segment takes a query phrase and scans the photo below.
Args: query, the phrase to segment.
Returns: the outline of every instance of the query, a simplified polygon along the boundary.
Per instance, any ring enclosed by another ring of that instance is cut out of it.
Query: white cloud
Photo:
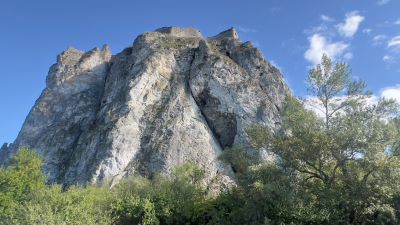
[[[359,15],[358,11],[351,11],[353,12],[346,13],[346,18],[344,23],[338,23],[336,27],[338,31],[342,36],[347,37],[352,37],[357,31],[361,22],[365,19],[363,16]]]
[[[390,41],[389,39],[388,46],[389,47],[393,47],[400,46],[400,35],[398,36],[393,37]]]
[[[367,105],[371,106],[377,104],[381,98],[388,99],[393,99],[400,104],[400,84],[395,85],[397,86],[387,87],[381,89],[378,95],[373,95],[368,98],[364,100]],[[317,97],[313,96],[306,96],[304,100],[305,106],[308,109],[313,111],[319,116],[322,118],[325,116],[324,113],[324,109]],[[333,100],[337,103],[343,102],[344,98],[342,97],[335,97]]]
[[[334,21],[334,18],[330,17],[326,15],[323,14],[320,16],[321,20],[322,20],[326,22],[330,22]]]
[[[352,59],[353,58],[353,54],[350,52],[348,52],[344,54],[343,58],[348,61]]]
[[[382,59],[383,59],[384,62],[388,62],[389,63],[393,61],[393,57],[389,55],[384,55]]]
[[[377,4],[381,6],[386,4],[390,2],[390,0],[378,0],[377,3]]]
[[[380,96],[387,99],[393,99],[400,103],[400,83],[399,85],[395,85],[397,86],[383,88],[381,91]]]
[[[388,37],[386,35],[380,34],[381,35],[377,35],[373,37],[373,40],[376,41],[382,41],[386,39]]]
[[[309,49],[304,53],[305,60],[306,59],[314,64],[314,65],[320,63],[323,54],[327,54],[330,58],[334,59],[343,53],[349,46],[349,45],[343,42],[330,42],[324,37],[319,34],[315,34],[308,38],[310,43]]]
[[[400,19],[399,19],[395,21],[394,24],[395,25],[400,25]]]
[[[314,112],[318,116],[321,118],[324,118],[325,116],[325,109],[318,98],[315,96],[306,96],[304,99],[304,104],[305,108]],[[346,98],[342,97],[338,96],[340,97],[334,97],[331,102],[336,102],[334,103],[338,104],[342,103],[345,99]]]
[[[325,115],[323,106],[320,103],[317,97],[313,96],[306,96],[304,99],[304,104],[305,108],[314,112],[318,117],[323,118],[324,118]]]
[[[383,43],[387,38],[387,36],[382,34],[378,34],[380,35],[377,35],[373,37],[373,41],[374,45],[379,45]]]
[[[393,64],[394,65],[400,62],[400,35],[396,36],[391,38],[392,39],[387,39],[387,51],[383,57],[384,58],[382,58],[385,63]]]
[[[324,34],[326,36],[333,36],[333,34],[327,25],[328,24],[323,23],[318,26],[315,26],[304,30],[304,33],[308,35],[311,35],[317,33]]]

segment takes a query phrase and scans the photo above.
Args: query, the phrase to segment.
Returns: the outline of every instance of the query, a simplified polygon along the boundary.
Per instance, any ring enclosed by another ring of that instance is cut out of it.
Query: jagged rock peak
[[[211,190],[231,183],[234,169],[218,159],[221,152],[235,145],[249,146],[245,130],[254,122],[273,129],[280,120],[279,116],[285,98],[289,90],[281,74],[262,56],[261,52],[248,43],[241,43],[236,31],[232,28],[211,38],[203,38],[200,32],[193,28],[164,27],[138,36],[132,45],[116,55],[112,55],[107,45],[84,53],[71,47],[59,55],[56,62],[49,70],[46,87],[28,115],[18,136],[12,145],[4,147],[5,151],[0,152],[0,162],[3,162],[22,147],[27,146],[35,150],[45,158],[43,168],[50,183],[57,182],[66,185],[102,182],[108,180],[115,183],[122,177],[134,174],[149,176],[158,172],[168,173],[176,166],[186,162],[194,163],[206,171],[206,180]]]
[[[78,50],[72,47],[70,47],[57,56],[57,63],[62,64],[74,64],[82,57],[85,52]]]
[[[110,54],[111,55],[112,54],[108,44],[104,44],[101,51],[105,54]]]
[[[239,36],[235,28],[233,28],[233,27],[229,29],[218,34],[218,35],[211,37],[211,39],[227,39],[240,40]]]
[[[68,82],[74,84],[71,86],[78,86],[74,85],[77,75],[87,75],[87,81],[92,81],[95,79],[89,78],[94,75],[105,76],[102,71],[107,68],[107,64],[111,59],[112,55],[109,49],[108,45],[104,45],[101,50],[97,47],[91,50],[86,52],[80,51],[74,48],[69,48],[57,56],[57,63],[52,66],[46,79],[48,89],[49,88],[59,86]],[[83,81],[82,76],[80,76],[81,83]]]
[[[179,37],[191,37],[202,38],[200,31],[194,28],[189,28],[171,27],[161,27],[163,28],[156,29],[155,32],[163,33],[168,34],[172,36]]]
[[[107,58],[111,58],[112,54],[107,44],[103,45],[103,46],[101,50],[97,47],[96,47],[91,50],[87,52],[82,51],[75,49],[77,48],[70,47],[68,48],[57,56],[57,62],[58,64],[69,65],[73,65],[80,61],[83,58],[89,58],[89,57],[97,54],[106,59]]]

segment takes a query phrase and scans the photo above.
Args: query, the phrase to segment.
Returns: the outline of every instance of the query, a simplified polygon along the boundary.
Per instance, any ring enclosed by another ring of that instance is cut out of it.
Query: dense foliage
[[[31,150],[23,149],[18,152],[7,169],[2,169],[0,175],[0,205],[1,209],[0,218],[0,224],[80,224],[84,225],[97,224],[141,224],[145,225],[156,224],[205,224],[204,214],[208,205],[206,191],[202,186],[203,172],[191,164],[186,164],[175,169],[170,176],[157,175],[152,179],[146,179],[142,177],[131,177],[124,180],[111,189],[105,186],[97,187],[93,186],[81,187],[73,186],[64,191],[60,185],[52,185],[46,186],[44,177],[40,170],[41,158]]]
[[[400,129],[399,106],[393,101],[381,99],[374,104],[368,103],[370,93],[364,91],[365,83],[351,81],[349,67],[342,63],[334,64],[325,55],[321,64],[310,70],[308,82],[314,109],[322,111],[318,115],[308,109],[306,103],[288,95],[280,127],[273,131],[258,125],[251,126],[247,133],[252,146],[235,146],[225,150],[219,159],[230,164],[236,173],[236,186],[222,192],[217,196],[209,196],[204,179],[204,172],[193,165],[187,164],[178,167],[169,175],[155,175],[151,179],[138,176],[126,178],[111,188],[107,185],[82,187],[74,186],[64,189],[59,185],[45,185],[45,177],[41,171],[42,159],[30,149],[21,149],[10,161],[7,168],[0,168],[0,224],[120,224],[165,225],[204,224],[215,225],[222,224],[253,225],[272,224],[276,225],[327,224],[400,224]]]
[[[400,191],[400,150],[399,146],[400,136],[398,119],[390,119],[399,114],[399,107],[394,101],[382,99],[374,104],[369,104],[370,94],[364,91],[365,84],[361,82],[350,81],[350,72],[346,64],[340,63],[334,65],[328,57],[324,56],[322,60],[322,64],[311,70],[308,79],[309,89],[315,98],[313,107],[321,111],[322,116],[318,116],[304,106],[301,102],[296,99],[289,97],[282,118],[282,126],[273,133],[260,126],[255,126],[249,130],[249,135],[255,147],[261,150],[267,150],[275,154],[278,159],[276,165],[284,171],[295,174],[294,178],[289,180],[294,190],[300,193],[293,196],[307,205],[305,209],[313,219],[309,221],[301,219],[297,224],[301,223],[334,224],[400,224],[397,201]]]

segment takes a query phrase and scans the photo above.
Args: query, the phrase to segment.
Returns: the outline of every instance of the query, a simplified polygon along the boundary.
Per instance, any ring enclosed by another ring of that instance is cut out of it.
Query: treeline
[[[42,164],[41,158],[29,149],[22,149],[10,160],[8,168],[0,168],[0,224],[118,224],[165,225],[170,224],[247,225],[314,225],[345,225],[400,224],[400,129],[399,106],[395,101],[382,99],[373,104],[369,104],[371,93],[365,91],[365,82],[351,80],[349,66],[341,62],[335,64],[325,55],[321,64],[310,70],[308,78],[308,87],[314,98],[307,101],[288,96],[281,118],[281,126],[273,131],[256,124],[246,131],[252,146],[246,148],[238,146],[224,150],[220,159],[230,164],[236,172],[236,186],[222,191],[216,196],[209,196],[203,183],[204,172],[194,165],[186,164],[177,168],[169,175],[156,175],[150,179],[138,176],[126,178],[112,188],[105,186],[70,187],[63,191],[60,185],[45,185],[45,178],[40,169]]]

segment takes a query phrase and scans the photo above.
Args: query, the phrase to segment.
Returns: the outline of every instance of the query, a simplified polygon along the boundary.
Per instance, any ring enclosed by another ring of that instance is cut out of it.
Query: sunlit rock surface
[[[46,87],[30,112],[15,142],[11,146],[3,145],[0,158],[3,163],[21,147],[26,146],[34,149],[44,157],[45,161],[43,169],[48,177],[49,183],[57,182],[65,185],[95,183],[105,180],[115,183],[121,178],[128,175],[137,174],[148,176],[158,172],[168,172],[175,166],[191,161],[206,171],[206,180],[210,187],[220,187],[231,184],[232,168],[217,159],[225,148],[237,144],[247,144],[245,129],[253,123],[260,123],[273,129],[279,122],[279,115],[285,96],[289,91],[280,72],[265,59],[259,50],[255,48],[248,42],[242,43],[235,29],[230,29],[210,38],[205,38],[197,29],[187,28],[165,27],[138,36],[132,46],[113,56],[107,46],[87,52],[82,52],[72,48],[68,49],[59,55],[56,63],[50,69],[46,82]]]

